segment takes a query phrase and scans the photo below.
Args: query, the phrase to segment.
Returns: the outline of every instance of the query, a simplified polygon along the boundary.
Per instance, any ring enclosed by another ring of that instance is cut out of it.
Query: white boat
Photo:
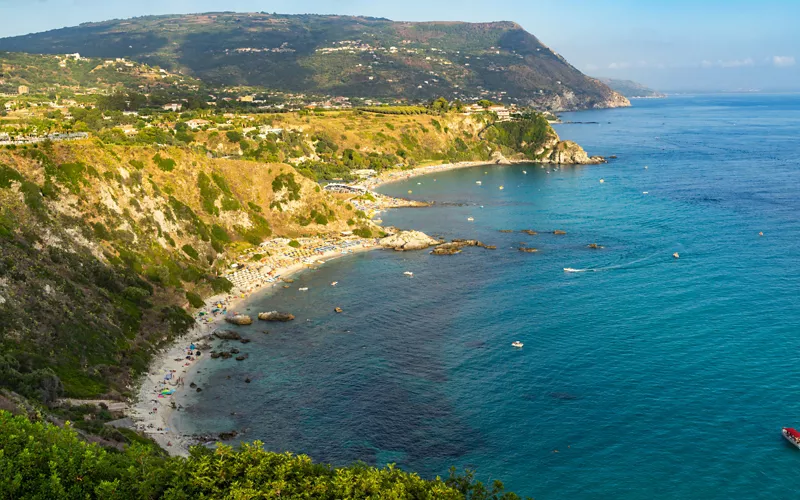
[[[799,432],[793,428],[782,428],[782,434],[791,444],[800,449],[800,432]]]
[[[300,291],[307,291],[308,289],[308,287],[303,287],[298,289]]]
[[[499,190],[503,190],[504,188],[504,186],[500,186],[499,189]]]
[[[331,286],[336,286],[338,283],[338,281],[335,281],[331,283]]]
[[[413,272],[407,271],[402,274],[409,276],[413,276]]]
[[[466,220],[470,221],[474,221],[474,218],[472,217],[468,217],[468,219]]]
[[[562,269],[566,272],[572,272],[572,273],[576,272],[580,272],[580,270],[568,267]]]
[[[524,344],[523,343],[519,341],[516,341],[511,344],[513,348],[522,348]]]
[[[477,186],[478,185],[482,185],[482,181],[476,181]]]
[[[527,174],[527,171],[523,170],[523,174]]]

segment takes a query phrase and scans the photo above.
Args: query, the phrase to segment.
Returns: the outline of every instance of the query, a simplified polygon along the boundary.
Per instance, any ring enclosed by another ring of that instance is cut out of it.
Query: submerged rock
[[[238,361],[242,361],[248,358],[249,356],[249,354],[245,354],[247,353],[240,355],[235,358]]]
[[[530,235],[535,235],[539,234],[535,231],[534,230],[526,229],[527,230],[523,230],[520,232]]]
[[[521,247],[520,246],[519,251],[529,253],[533,253],[538,252],[538,249],[530,247]]]
[[[244,315],[238,314],[240,315],[228,316],[225,317],[225,321],[229,323],[241,326],[248,325],[252,325],[252,319],[249,315]]]
[[[269,312],[263,312],[258,314],[258,319],[263,321],[286,322],[294,320],[296,318],[293,314],[286,312],[271,311]]]
[[[402,231],[379,240],[380,245],[385,248],[393,249],[398,251],[421,250],[440,243],[440,241],[436,240],[421,232],[417,231]]]
[[[567,234],[566,231],[560,230],[554,230],[553,233],[555,235],[565,235]]]
[[[502,229],[498,231],[502,233],[512,233],[515,231],[508,229]]]

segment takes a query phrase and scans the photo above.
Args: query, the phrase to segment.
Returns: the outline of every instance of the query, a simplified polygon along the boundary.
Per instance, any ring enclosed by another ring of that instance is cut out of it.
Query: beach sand
[[[483,165],[491,165],[492,161],[466,161],[462,162],[423,166],[408,170],[396,170],[384,172],[374,177],[363,182],[362,184],[369,189],[374,189],[382,185],[391,183],[415,177],[440,172]]]
[[[196,441],[177,427],[178,419],[176,413],[178,406],[172,407],[181,391],[194,390],[189,387],[202,365],[210,360],[209,352],[204,352],[199,356],[191,356],[191,360],[186,359],[191,345],[203,343],[224,322],[225,312],[233,312],[253,294],[266,292],[284,284],[280,281],[269,285],[226,295],[218,295],[205,300],[205,306],[193,313],[197,323],[191,330],[156,355],[152,361],[148,371],[140,380],[136,393],[136,399],[129,408],[128,415],[134,420],[136,428],[152,438],[171,455],[187,456],[189,449]],[[379,246],[355,247],[345,254],[337,250],[312,257],[312,261],[329,261],[337,258],[378,248]],[[275,269],[274,275],[285,278],[310,267],[306,264],[298,263],[291,266]],[[211,311],[219,304],[223,305],[223,311],[215,315]],[[170,394],[161,394],[164,389],[174,392]],[[201,316],[197,314],[202,311],[207,314]],[[171,380],[164,380],[169,373]]]

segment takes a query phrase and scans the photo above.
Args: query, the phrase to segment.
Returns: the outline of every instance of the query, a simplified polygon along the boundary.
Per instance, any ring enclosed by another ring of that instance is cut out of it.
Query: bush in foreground
[[[117,499],[264,498],[373,499],[435,499],[512,500],[520,498],[511,493],[505,493],[498,481],[490,491],[470,475],[458,476],[452,470],[449,479],[424,480],[415,474],[404,472],[391,465],[381,469],[361,464],[340,468],[315,463],[307,456],[263,451],[261,443],[244,444],[239,452],[228,446],[220,446],[214,450],[194,446],[189,457],[166,457],[154,447],[136,444],[120,452],[108,451],[98,445],[85,443],[69,425],[62,428],[49,423],[31,422],[27,418],[0,411],[0,498]]]

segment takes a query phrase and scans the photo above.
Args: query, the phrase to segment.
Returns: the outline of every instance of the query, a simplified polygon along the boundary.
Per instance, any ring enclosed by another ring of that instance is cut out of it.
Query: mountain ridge
[[[288,15],[257,13],[205,13],[201,14],[155,16],[98,22],[21,36],[0,39],[0,50],[40,53],[77,53],[92,57],[123,57],[199,78],[213,85],[253,86],[293,92],[423,101],[441,96],[468,101],[483,98],[553,110],[627,106],[629,102],[600,81],[586,76],[512,20],[470,24],[456,21],[407,22],[356,16]]]

